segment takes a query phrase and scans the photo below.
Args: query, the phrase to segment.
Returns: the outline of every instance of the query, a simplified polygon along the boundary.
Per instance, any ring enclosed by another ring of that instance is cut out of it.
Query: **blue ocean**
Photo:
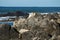
[[[7,24],[12,26],[13,24],[13,22],[0,22],[0,24]]]
[[[0,7],[0,13],[4,13],[3,14],[7,12],[14,12],[18,11],[27,12],[46,12],[44,13],[49,12],[60,12],[60,7]],[[0,22],[0,24],[7,23],[5,24],[13,25],[13,22]]]
[[[30,12],[60,12],[60,7],[0,7],[0,12],[13,12],[17,11]]]

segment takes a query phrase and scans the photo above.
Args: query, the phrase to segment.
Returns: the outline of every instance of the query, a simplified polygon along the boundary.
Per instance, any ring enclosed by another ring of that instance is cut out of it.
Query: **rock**
[[[19,33],[21,33],[21,34],[25,32],[26,32],[30,31],[25,29],[20,29]]]
[[[57,19],[57,22],[60,23],[60,19]]]
[[[16,29],[12,27],[10,31],[10,40],[19,40],[19,33]]]
[[[57,40],[60,40],[60,34],[58,37],[57,35]]]
[[[32,32],[30,31],[26,32],[25,31],[22,35],[21,33],[20,40],[32,40],[33,36]]]
[[[0,24],[0,40],[9,40],[10,38],[10,32],[11,26],[6,24]]]
[[[33,13],[29,13],[28,19],[29,18],[33,17],[37,14]]]
[[[38,14],[38,13],[32,13],[28,16],[28,18],[25,19],[25,18],[24,19],[19,19],[19,20],[17,20],[17,22],[14,24],[14,27],[19,32],[19,38],[20,38],[20,40],[54,40],[55,39],[55,40],[59,40],[59,37],[58,36],[60,35],[60,32],[59,31],[60,31],[60,21],[59,21],[59,14],[55,13],[54,15],[52,12],[51,14],[44,14],[42,15],[42,14]],[[58,37],[58,38],[57,37]]]
[[[14,28],[7,24],[0,24],[0,40],[8,40],[19,39],[19,35],[18,31]]]

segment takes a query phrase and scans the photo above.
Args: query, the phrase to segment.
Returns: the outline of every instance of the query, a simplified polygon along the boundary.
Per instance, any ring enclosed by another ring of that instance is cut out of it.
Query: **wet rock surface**
[[[0,31],[3,31],[1,32],[1,35],[4,35],[3,37],[2,36],[0,36],[1,39],[4,40],[6,39],[6,40],[60,40],[60,32],[59,32],[60,31],[60,21],[59,20],[60,20],[60,16],[59,16],[60,14],[57,13],[53,13],[53,14],[51,13],[51,14],[39,14],[39,13],[33,13],[29,15],[27,18],[21,18],[19,20],[14,21],[14,24],[13,27],[7,27],[7,25],[6,26],[4,25],[4,26],[0,26]],[[6,32],[6,34],[4,34]],[[5,31],[5,30],[7,30]],[[5,36],[5,35],[7,35]],[[4,28],[4,29],[3,29]],[[3,33],[2,32],[3,32]],[[6,37],[6,38],[5,38]]]

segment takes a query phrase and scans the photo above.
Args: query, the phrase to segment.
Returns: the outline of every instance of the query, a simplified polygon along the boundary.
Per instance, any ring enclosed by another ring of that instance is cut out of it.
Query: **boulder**
[[[43,14],[43,15],[36,13],[32,13],[28,16],[29,17],[25,19],[24,17],[24,19],[20,19],[14,24],[14,28],[19,32],[19,36],[20,40],[55,40],[53,39],[58,40],[59,40],[60,31],[59,33],[60,29],[60,21],[57,19],[59,19],[59,15],[55,13],[56,14]],[[58,37],[58,38],[57,39],[57,37]]]
[[[14,40],[12,39],[16,40],[14,39],[19,39],[19,32],[14,28],[7,24],[0,24],[0,40]]]
[[[0,24],[0,40],[9,40],[10,38],[10,32],[11,26],[7,24]]]

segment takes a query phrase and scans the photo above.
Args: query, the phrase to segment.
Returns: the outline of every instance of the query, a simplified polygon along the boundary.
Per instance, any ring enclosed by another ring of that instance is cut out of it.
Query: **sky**
[[[5,7],[3,6],[8,7],[60,7],[60,0],[0,0],[0,6],[2,6]]]

